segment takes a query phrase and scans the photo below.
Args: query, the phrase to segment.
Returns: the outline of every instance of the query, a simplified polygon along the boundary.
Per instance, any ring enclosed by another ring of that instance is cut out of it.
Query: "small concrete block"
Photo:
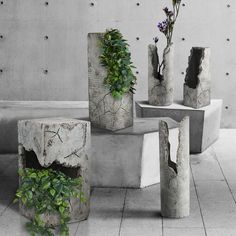
[[[189,153],[189,117],[185,117],[179,124],[179,132],[176,137],[178,141],[177,148],[175,154],[171,153],[171,149],[176,145],[176,141],[174,144],[169,138],[169,129],[168,124],[164,121],[160,121],[159,141],[160,143],[160,171],[161,203],[161,213],[163,217],[172,218],[181,218],[189,216],[190,208],[190,176]]]
[[[106,76],[106,68],[101,65],[100,59],[101,53],[101,49],[99,45],[103,33],[88,33],[88,75],[89,85],[88,83],[89,91],[89,116],[93,127],[102,128],[114,131],[117,130],[132,126],[133,122],[133,94],[129,93],[124,94],[121,99],[117,99],[112,96],[110,91],[104,84],[104,79]]]
[[[189,64],[187,69],[184,87],[184,105],[187,106],[195,108],[200,108],[206,106],[210,104],[211,97],[210,80],[210,48],[205,48],[193,47],[191,50],[191,54],[189,58]]]
[[[211,100],[211,104],[208,106],[199,109],[195,109],[182,105],[181,102],[177,102],[168,107],[156,106],[149,105],[148,102],[136,102],[136,113],[137,117],[141,117],[145,118],[150,117],[169,117],[173,119],[179,123],[185,116],[190,116],[190,153],[200,153],[202,152],[218,139],[221,119],[222,100]]]
[[[83,180],[83,185],[82,190],[84,193],[86,200],[84,204],[75,199],[71,199],[71,210],[70,214],[71,222],[87,219],[89,213],[90,191],[90,165],[89,160],[90,152],[89,154],[90,146],[90,122],[86,121],[63,118],[47,118],[43,119],[23,120],[18,122],[19,160],[19,168],[31,168],[40,169],[43,167],[47,167],[62,171],[67,175],[73,178],[81,176]],[[50,225],[58,225],[58,215],[49,215],[45,215],[45,220]],[[33,212],[21,206],[20,210],[23,215],[29,218],[33,217]]]
[[[161,81],[158,77],[158,67],[161,62],[158,55],[158,50],[156,46],[154,45],[149,45],[148,50],[148,96],[149,104],[159,106],[167,106],[172,104],[173,102],[173,92],[174,82],[173,78],[174,74],[173,75],[174,69],[174,48],[173,43],[170,47],[166,48],[165,49],[163,53],[163,70],[159,72],[162,74],[162,79]]]
[[[158,133],[159,127],[159,118],[148,118],[144,119],[135,119],[133,126],[119,131],[113,132],[100,129],[92,128],[92,185],[99,187],[123,187],[140,188],[152,185],[153,184],[159,183],[160,179],[159,168],[159,137]],[[169,118],[164,118],[170,127],[170,134],[174,136],[177,131],[177,123]]]

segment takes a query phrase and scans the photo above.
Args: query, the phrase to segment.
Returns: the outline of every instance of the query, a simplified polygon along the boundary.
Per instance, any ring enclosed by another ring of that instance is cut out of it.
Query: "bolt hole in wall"
[[[157,23],[165,18],[162,9],[164,4],[157,0],[128,0],[52,1],[48,0],[40,1],[26,1],[16,0],[17,4],[12,1],[2,0],[0,4],[0,14],[1,18],[0,25],[0,49],[1,53],[0,57],[2,68],[2,72],[0,83],[0,100],[88,100],[87,90],[87,33],[92,32],[101,32],[110,27],[119,28],[124,35],[130,45],[133,60],[138,72],[137,91],[135,100],[147,100],[147,45],[153,42],[153,37],[162,37],[158,34]],[[231,113],[223,113],[222,127],[236,127],[236,105],[231,102],[236,99],[233,90],[235,81],[231,80],[236,72],[235,66],[236,60],[232,52],[236,51],[235,32],[225,27],[225,22],[236,22],[236,4],[232,1],[213,0],[215,1],[197,0],[182,1],[180,15],[176,25],[174,38],[175,46],[175,99],[180,100],[183,94],[182,90],[189,53],[192,46],[210,46],[212,54],[212,63],[211,67],[212,81],[212,98],[223,98],[225,104],[229,104]],[[222,77],[230,79],[223,85]],[[26,9],[29,14],[25,14]],[[211,8],[211,14],[208,13]],[[23,85],[27,85],[27,89]]]

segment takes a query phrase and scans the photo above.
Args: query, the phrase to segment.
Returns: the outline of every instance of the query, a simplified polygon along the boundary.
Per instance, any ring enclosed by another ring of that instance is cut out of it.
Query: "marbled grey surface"
[[[89,115],[92,125],[96,127],[111,130],[117,130],[132,126],[133,122],[133,94],[129,93],[124,94],[121,99],[115,99],[111,94],[108,88],[105,87],[104,83],[104,79],[106,76],[106,69],[100,64],[100,60],[101,50],[99,44],[99,42],[103,34],[101,33],[88,33],[88,58],[89,98]]]
[[[166,48],[165,49],[163,53],[163,63],[164,65],[162,73],[163,73],[163,79],[162,81],[158,80],[157,75],[158,64],[162,62],[158,55],[158,50],[156,46],[154,45],[149,45],[148,50],[148,96],[149,104],[159,106],[167,106],[172,104],[173,102],[173,91],[174,83],[173,79],[174,73],[173,75],[174,69],[174,48],[173,43],[170,47]]]
[[[186,75],[184,87],[184,105],[195,108],[200,108],[206,106],[210,104],[211,96],[210,73],[210,48],[193,48],[192,47],[191,52],[189,59],[189,64],[186,73]]]
[[[33,151],[37,158],[39,164],[43,167],[49,167],[55,163],[65,167],[77,168],[76,175],[77,177],[81,176],[83,180],[82,193],[83,191],[86,200],[83,204],[77,199],[71,198],[70,203],[71,203],[70,216],[72,222],[87,219],[89,213],[90,197],[90,126],[90,122],[86,121],[62,118],[48,118],[46,119],[39,119],[19,121],[18,123],[19,157],[19,169],[26,168],[28,162],[30,162],[30,155],[27,153]],[[59,222],[58,215],[52,214],[44,214],[44,221],[51,225],[57,225]],[[34,212],[25,208],[21,204],[20,210],[23,215],[29,218],[33,218]]]
[[[176,154],[176,162],[173,161],[174,157],[170,155],[173,144],[169,138],[169,131],[168,124],[164,121],[160,121],[160,130],[159,134],[160,150],[160,177],[161,199],[161,213],[163,217],[172,218],[180,218],[184,217],[189,216],[190,210],[190,177],[189,154],[189,117],[185,117],[179,124],[178,144],[178,148]]]

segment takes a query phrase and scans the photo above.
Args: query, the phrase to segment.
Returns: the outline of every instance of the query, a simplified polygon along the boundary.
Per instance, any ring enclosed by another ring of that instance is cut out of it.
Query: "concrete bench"
[[[17,139],[17,124],[18,120],[30,119],[39,118],[53,117],[57,117],[61,116],[69,118],[79,118],[88,116],[88,102],[84,101],[0,101],[0,154],[9,153],[17,153],[17,148],[18,144]]]

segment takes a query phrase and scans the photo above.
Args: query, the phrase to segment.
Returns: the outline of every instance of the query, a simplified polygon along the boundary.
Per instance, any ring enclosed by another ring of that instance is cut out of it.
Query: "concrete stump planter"
[[[210,78],[210,68],[209,70],[210,62],[210,48],[207,48],[193,47],[191,51],[191,54],[189,58],[189,63],[186,75],[184,87],[184,105],[187,106],[195,108],[200,108],[206,106],[210,104],[211,97]]]
[[[90,164],[89,162],[90,156],[89,152],[90,148],[90,122],[72,119],[54,118],[49,118],[45,119],[23,120],[18,122],[19,160],[19,169],[29,168],[40,169],[49,167],[55,170],[59,170],[71,178],[82,177],[83,181],[82,191],[86,200],[86,201],[82,203],[78,200],[74,198],[70,200],[71,205],[70,214],[71,222],[84,220],[88,218],[90,205]],[[59,224],[59,219],[57,214],[44,214],[44,221],[49,225],[54,226]],[[34,215],[34,211],[30,209],[26,209],[23,205],[20,205],[20,210],[21,214],[30,219],[33,219]]]
[[[150,105],[159,106],[168,106],[172,104],[173,102],[173,97],[174,83],[173,79],[174,65],[174,48],[173,43],[172,45],[166,48],[165,49],[163,53],[163,69],[161,73],[162,73],[162,80],[158,79],[158,67],[159,63],[161,63],[159,60],[158,51],[157,47],[154,45],[149,45],[148,50],[148,97],[149,103]]]
[[[133,93],[128,93],[124,94],[121,99],[117,99],[112,96],[108,88],[105,87],[103,82],[106,75],[106,69],[101,65],[100,61],[101,49],[99,43],[104,33],[88,33],[88,76],[89,80],[88,84],[89,88],[89,115],[92,126],[99,128],[107,129],[113,131],[125,128],[133,125]]]
[[[179,143],[176,154],[176,162],[172,161],[174,157],[171,154],[172,144],[169,139],[169,131],[167,123],[164,121],[160,121],[160,133],[159,131],[160,139],[159,137],[160,145],[160,175],[161,197],[161,213],[163,217],[172,218],[180,218],[189,216],[190,208],[190,183],[189,150],[189,118],[185,117],[180,123],[179,128],[179,133],[177,138]]]

